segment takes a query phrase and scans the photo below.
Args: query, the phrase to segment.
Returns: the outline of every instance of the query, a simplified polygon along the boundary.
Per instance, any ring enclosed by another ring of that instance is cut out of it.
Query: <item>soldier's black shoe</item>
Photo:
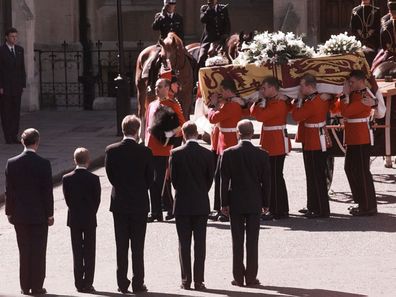
[[[47,290],[45,288],[41,288],[39,289],[32,289],[32,295],[42,295],[47,294]]]
[[[195,290],[199,291],[203,291],[206,290],[206,285],[205,287],[204,283],[200,282],[195,282],[194,285]]]
[[[305,214],[309,212],[310,211],[306,208],[303,208],[297,211],[300,213]]]
[[[377,214],[378,213],[377,208],[376,208],[369,210],[362,210],[358,208],[356,209],[352,209],[350,212],[351,215],[354,216],[373,216]]]
[[[220,215],[221,215],[220,211],[214,211],[210,213],[208,217],[209,219],[213,221],[217,221]]]
[[[138,287],[134,287],[133,289],[133,293],[140,293],[147,292],[148,290],[147,288],[144,284]]]
[[[228,222],[229,221],[229,217],[226,216],[221,214],[220,216],[219,214],[218,220],[221,222]]]

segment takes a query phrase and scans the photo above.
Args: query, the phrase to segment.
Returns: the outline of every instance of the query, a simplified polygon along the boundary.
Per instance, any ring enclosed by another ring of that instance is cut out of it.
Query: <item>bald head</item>
[[[245,119],[238,122],[237,127],[240,140],[241,139],[252,139],[252,138],[254,134],[254,130],[253,123],[249,120]]]

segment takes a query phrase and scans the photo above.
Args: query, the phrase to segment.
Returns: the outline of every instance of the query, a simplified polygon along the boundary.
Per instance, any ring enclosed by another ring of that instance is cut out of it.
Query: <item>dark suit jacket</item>
[[[75,169],[75,170],[63,176],[62,183],[63,181],[63,191],[66,203],[69,209],[68,211],[67,226],[71,227],[86,228],[91,228],[97,226],[96,214],[100,203],[101,188],[100,184],[99,177],[85,169]]]
[[[53,216],[53,195],[52,172],[50,162],[31,151],[25,151],[19,155],[8,160],[5,171],[6,177],[6,215],[11,215],[13,224],[47,224],[49,217]]]
[[[21,95],[22,91],[26,86],[26,76],[24,60],[24,49],[16,44],[14,48],[16,56],[15,58],[5,43],[0,47],[0,88],[4,89],[4,95]]]
[[[217,4],[217,9],[209,9],[208,5],[201,6],[200,19],[204,26],[203,34],[201,39],[201,43],[209,43],[222,40],[224,37],[229,35],[231,31],[231,26],[227,7],[222,4]]]
[[[160,36],[163,40],[164,39],[166,38],[169,32],[173,32],[182,40],[184,40],[184,38],[183,17],[177,13],[174,13],[172,18],[169,17],[167,13],[165,13],[165,17],[163,13],[156,13],[154,21],[152,25],[153,30],[159,30],[161,34]]]
[[[263,207],[268,207],[270,188],[270,166],[268,153],[261,149],[256,147],[251,142],[243,141],[236,145],[224,151],[221,161],[221,201],[223,207],[230,206],[230,213],[243,214],[260,213]]]
[[[126,139],[122,141],[111,145],[106,148],[106,154],[105,165],[108,178],[113,187],[112,189],[110,211],[117,213],[147,214],[149,210],[149,201],[148,190],[153,181],[154,174],[153,157],[150,149],[141,144],[137,144],[134,140]]]
[[[170,158],[170,166],[171,178],[175,191],[174,214],[177,215],[208,215],[210,208],[208,193],[212,185],[214,173],[214,160],[213,153],[202,147],[196,142],[191,141],[182,146],[172,150]]]

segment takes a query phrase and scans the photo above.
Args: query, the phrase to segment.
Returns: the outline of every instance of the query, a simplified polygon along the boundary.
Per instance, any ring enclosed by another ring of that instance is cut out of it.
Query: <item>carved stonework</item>
[[[26,21],[30,21],[33,20],[34,16],[31,10],[25,0],[17,0],[17,3],[19,8],[24,16]]]

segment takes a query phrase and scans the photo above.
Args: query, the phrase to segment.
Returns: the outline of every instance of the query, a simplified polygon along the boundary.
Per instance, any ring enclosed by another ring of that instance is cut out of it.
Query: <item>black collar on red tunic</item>
[[[307,100],[311,100],[315,98],[318,94],[317,90],[316,92],[313,93],[304,97],[303,99],[305,100],[303,101]]]

